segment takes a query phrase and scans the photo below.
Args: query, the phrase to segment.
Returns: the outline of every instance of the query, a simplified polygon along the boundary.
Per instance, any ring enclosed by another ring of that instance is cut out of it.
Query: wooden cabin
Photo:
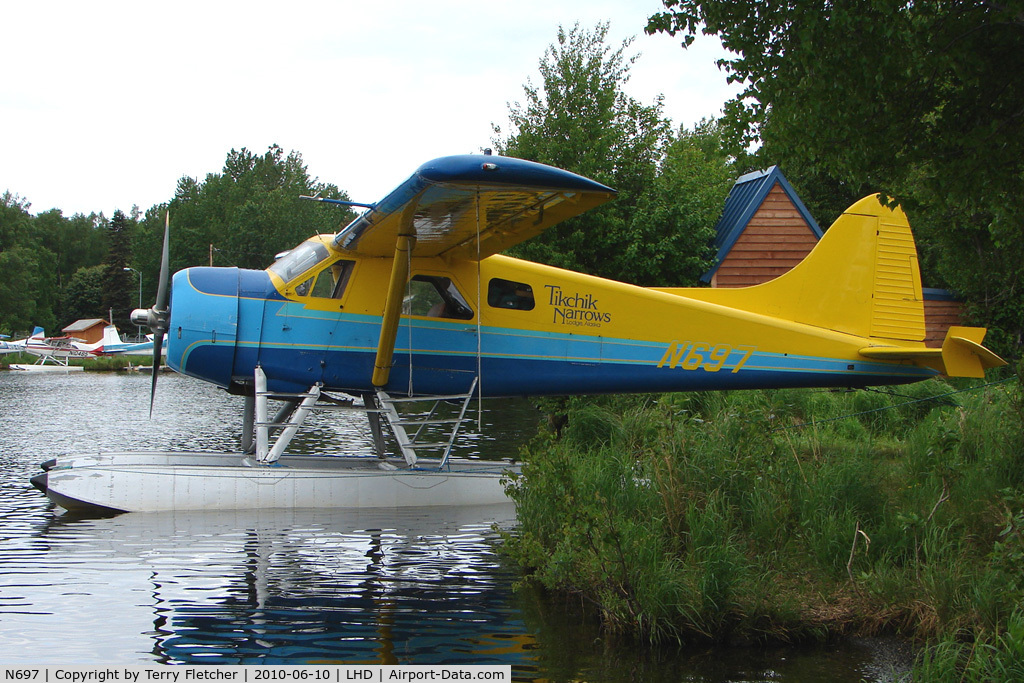
[[[105,327],[109,324],[108,321],[101,319],[80,319],[62,329],[62,334],[66,336],[74,337],[88,344],[94,344],[100,342],[103,338]]]
[[[773,166],[765,170],[752,172],[737,179],[727,199],[716,229],[715,245],[718,249],[715,265],[700,279],[714,287],[745,287],[769,281],[790,270],[808,254],[824,233],[777,166]],[[950,326],[962,324],[963,305],[947,290],[925,288],[924,292],[926,325],[925,343],[932,347],[940,347]]]
[[[715,266],[700,279],[714,287],[743,287],[766,282],[786,272],[802,260],[822,236],[822,231],[778,167],[773,166],[766,170],[749,173],[739,178],[731,190],[716,229],[717,234],[715,244],[718,249]]]
[[[925,321],[926,329],[925,344],[930,347],[937,348],[941,347],[949,327],[964,324],[964,305],[956,299],[955,294],[949,290],[932,288],[924,288]]]

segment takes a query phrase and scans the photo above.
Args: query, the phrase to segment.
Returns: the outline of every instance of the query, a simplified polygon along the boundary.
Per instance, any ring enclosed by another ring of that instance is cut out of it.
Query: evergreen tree
[[[103,215],[91,214],[76,214],[69,218],[65,217],[59,209],[52,209],[34,217],[33,223],[38,234],[45,237],[47,247],[56,257],[54,262],[57,291],[62,291],[77,268],[91,266],[102,262],[108,253],[108,232],[105,228],[107,223]]]
[[[120,330],[126,330],[131,326],[130,319],[131,310],[137,306],[137,275],[127,269],[132,253],[132,223],[122,211],[116,210],[106,229],[108,236],[109,249],[104,264],[102,295],[101,303],[105,313],[99,317],[106,318],[112,315],[112,321]]]
[[[56,322],[54,311],[56,299],[56,288],[54,282],[54,261],[52,252],[47,248],[47,241],[41,238],[33,218],[28,211],[31,203],[7,191],[0,198],[0,306],[0,331],[7,333],[30,330],[37,325],[52,329]]]
[[[214,265],[233,265],[246,268],[265,268],[273,261],[275,255],[318,233],[334,233],[354,216],[349,210],[299,199],[303,195],[318,195],[329,198],[346,198],[336,187],[310,177],[299,153],[294,151],[287,154],[276,144],[261,156],[244,149],[229,151],[222,173],[208,174],[203,182],[187,177],[180,180],[174,198],[169,205],[172,224],[172,270],[192,265],[209,264],[212,252]],[[163,211],[146,217],[147,242],[144,249],[154,252],[158,263],[163,229]]]

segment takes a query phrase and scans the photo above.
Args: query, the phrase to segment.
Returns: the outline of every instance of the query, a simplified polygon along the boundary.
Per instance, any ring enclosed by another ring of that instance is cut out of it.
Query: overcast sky
[[[477,152],[491,143],[493,123],[507,129],[509,102],[522,101],[525,82],[539,83],[538,65],[546,47],[556,41],[557,26],[593,28],[599,21],[610,21],[610,46],[635,35],[631,53],[641,53],[625,90],[645,104],[664,94],[666,114],[678,127],[720,114],[722,104],[737,91],[714,64],[723,53],[716,40],[705,39],[684,51],[676,38],[643,34],[647,17],[661,9],[660,0],[440,0],[385,4],[354,0],[287,2],[158,1],[92,1],[5,2],[0,57],[6,75],[0,91],[0,193],[7,190],[30,202],[32,214],[59,207],[65,214],[141,210],[171,199],[179,178],[220,172],[229,149],[245,147],[260,154],[272,144],[300,152],[311,176],[338,186],[356,201],[376,202],[424,162],[443,155]]]

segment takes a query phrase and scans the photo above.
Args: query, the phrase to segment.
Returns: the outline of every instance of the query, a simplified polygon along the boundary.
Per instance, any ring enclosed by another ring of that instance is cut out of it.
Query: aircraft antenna
[[[299,199],[324,203],[346,207],[355,207],[371,209],[376,208],[376,204],[341,200],[320,197],[318,192],[315,196],[301,195],[300,194]]]

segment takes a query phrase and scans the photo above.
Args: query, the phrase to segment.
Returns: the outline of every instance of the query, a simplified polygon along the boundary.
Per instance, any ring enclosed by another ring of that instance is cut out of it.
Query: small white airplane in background
[[[93,352],[77,348],[75,338],[66,336],[58,337],[46,337],[44,328],[36,326],[31,335],[25,339],[4,343],[8,348],[5,353],[24,351],[38,357],[34,364],[13,364],[9,367],[13,370],[54,370],[73,371],[83,369],[79,367],[69,366],[69,360],[73,358],[90,358],[96,356]]]
[[[11,337],[8,335],[0,335],[0,355],[24,352],[26,339],[12,341],[5,341]]]

